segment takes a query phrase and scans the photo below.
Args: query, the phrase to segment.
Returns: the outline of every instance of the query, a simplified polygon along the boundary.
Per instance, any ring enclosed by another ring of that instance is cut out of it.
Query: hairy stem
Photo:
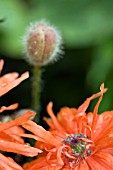
[[[36,123],[39,123],[40,117],[40,88],[41,74],[41,70],[40,66],[34,66],[33,75],[32,90],[32,109],[37,113],[36,116]]]

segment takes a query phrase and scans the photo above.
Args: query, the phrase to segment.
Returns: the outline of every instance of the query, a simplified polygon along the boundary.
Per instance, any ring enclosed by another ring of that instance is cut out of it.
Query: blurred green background
[[[27,26],[31,23],[38,20],[45,19],[58,28],[62,34],[64,51],[65,53],[61,59],[56,63],[47,66],[43,68],[42,80],[41,87],[41,108],[42,116],[46,114],[46,106],[49,101],[54,101],[54,109],[57,113],[62,106],[77,107],[90,95],[99,91],[99,87],[103,81],[105,82],[105,86],[109,88],[109,91],[104,95],[104,99],[100,107],[100,112],[105,111],[103,110],[113,109],[113,0],[97,0],[93,1],[89,0],[19,0],[0,0],[0,19],[5,22],[0,21],[0,57],[5,59],[5,65],[2,74],[4,74],[8,72],[17,71],[21,73],[27,70],[29,71],[31,76],[29,80],[27,80],[18,87],[7,94],[0,99],[1,105],[5,105],[13,103],[18,101],[20,104],[20,108],[25,108],[30,106],[31,102],[31,93],[32,71],[32,67],[24,59],[22,37],[24,34]]]

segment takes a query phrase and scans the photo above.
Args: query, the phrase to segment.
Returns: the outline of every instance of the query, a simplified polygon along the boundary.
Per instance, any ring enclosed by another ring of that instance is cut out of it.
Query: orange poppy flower
[[[24,134],[24,130],[19,126],[21,125],[28,121],[29,119],[35,115],[35,113],[30,111],[28,111],[23,115],[21,116],[16,119],[6,123],[0,122],[0,151],[12,152],[20,154],[27,156],[36,156],[37,154],[43,152],[39,149],[31,147],[27,144],[24,143],[24,141],[21,136]],[[10,90],[15,87],[19,84],[24,80],[29,77],[28,71],[21,76],[22,77],[16,78],[18,77],[18,73],[10,73],[0,77],[0,96],[4,95],[6,93]],[[2,154],[0,152],[0,170],[22,170],[22,167],[12,160],[12,158],[6,157]],[[3,106],[0,109],[0,113],[4,111],[5,110],[11,110],[17,108],[18,104],[17,103],[7,107]],[[3,60],[0,60],[0,73],[2,69],[4,62]]]
[[[52,102],[49,103],[47,107],[48,114],[50,115],[51,119],[44,118],[44,119],[50,127],[50,131],[47,131],[30,120],[23,125],[23,127],[34,133],[37,138],[36,146],[45,152],[38,158],[34,161],[24,164],[23,168],[26,170],[70,170],[101,170],[99,169],[106,170],[111,170],[113,167],[113,111],[109,111],[105,112],[98,116],[98,108],[100,103],[102,99],[103,93],[107,90],[102,83],[100,88],[100,92],[97,93],[86,99],[86,100],[78,109],[65,107],[61,109],[56,118],[52,110]],[[86,111],[91,101],[99,96],[99,99],[93,111],[86,114]]]

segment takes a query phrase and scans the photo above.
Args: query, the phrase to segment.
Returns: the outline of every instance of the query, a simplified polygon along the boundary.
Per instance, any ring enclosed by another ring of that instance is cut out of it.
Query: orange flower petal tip
[[[7,106],[2,106],[0,109],[0,113],[6,110],[13,110],[17,108],[18,107],[18,103],[14,103],[16,104],[13,104],[9,106],[5,107]]]
[[[0,73],[2,71],[4,63],[4,60],[2,58],[0,61]]]
[[[104,88],[104,83],[102,83],[100,87],[100,90],[103,91],[104,94],[108,89],[109,88]]]
[[[47,110],[48,108],[52,108],[53,107],[53,103],[54,102],[50,101],[47,106]]]

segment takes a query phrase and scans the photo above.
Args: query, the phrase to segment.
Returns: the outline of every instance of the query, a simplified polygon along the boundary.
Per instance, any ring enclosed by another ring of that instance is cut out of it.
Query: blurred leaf
[[[113,1],[111,0],[107,0],[109,1],[103,0],[99,1],[97,0],[93,1],[87,0],[59,0],[55,1],[51,0],[34,0],[34,5],[31,11],[31,20],[37,19],[44,18],[50,21],[60,29],[63,35],[64,41],[68,47],[83,46],[90,45],[96,43],[102,39],[104,39],[112,34],[113,34]]]
[[[0,18],[5,18],[5,22],[0,25],[0,47],[2,52],[8,55],[16,55],[13,57],[17,57],[20,52],[22,49],[21,36],[23,35],[23,31],[25,28],[26,19],[26,15],[25,11],[26,11],[24,4],[24,2],[22,5],[22,1],[16,0],[2,0],[4,1],[0,1]]]
[[[107,77],[113,67],[113,42],[111,41],[107,42],[105,42],[100,44],[97,48],[94,49],[94,52],[91,66],[90,67],[87,77],[87,81],[94,89],[98,86],[103,82],[106,82]]]
[[[45,19],[55,26],[61,31],[65,45],[69,48],[81,47],[86,46],[91,46],[100,42],[107,39],[113,35],[113,0],[102,0],[98,1],[98,0],[93,1],[87,0],[55,0],[57,1],[49,0],[32,0],[28,2],[23,0],[0,0],[0,18],[6,18],[6,21],[0,25],[0,41],[1,51],[14,57],[19,56],[22,52],[22,43],[20,39],[23,34],[26,27],[30,22],[36,21],[41,19]]]
[[[94,55],[92,59],[92,63],[90,67],[89,72],[88,72],[86,80],[87,80],[88,86],[92,87],[93,91],[97,91],[97,87],[99,87],[103,81],[105,83],[105,87],[109,88],[108,89],[107,93],[104,96],[104,100],[103,98],[102,103],[99,108],[100,112],[101,113],[106,110],[110,110],[113,109],[113,104],[112,100],[113,96],[113,79],[112,75],[113,69],[113,41],[104,42],[100,42],[102,43],[97,47],[95,47],[93,55]]]

